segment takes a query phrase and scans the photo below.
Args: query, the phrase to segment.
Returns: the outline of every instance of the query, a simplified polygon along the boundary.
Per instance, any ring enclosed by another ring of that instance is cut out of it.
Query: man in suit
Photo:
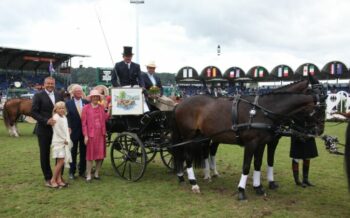
[[[145,89],[148,90],[153,86],[155,86],[159,88],[160,90],[160,94],[162,97],[163,93],[163,89],[160,78],[156,75],[155,71],[156,67],[156,65],[154,61],[150,61],[146,66],[147,70],[148,71],[142,74],[142,78],[144,82],[145,86]]]
[[[84,105],[88,104],[88,100],[82,99],[83,93],[82,87],[79,85],[73,85],[72,90],[73,98],[67,101],[66,102],[67,113],[68,125],[71,131],[71,135],[70,135],[73,145],[71,152],[72,156],[72,163],[70,163],[69,178],[74,180],[75,176],[77,159],[78,145],[79,147],[79,165],[78,169],[80,177],[85,177],[86,165],[86,146],[84,142],[84,137],[82,133],[81,115],[82,109]]]
[[[137,85],[141,87],[144,87],[144,83],[142,79],[141,74],[140,65],[136,63],[132,62],[133,53],[132,52],[132,47],[125,46],[124,49],[122,56],[123,54],[123,61],[116,63],[114,68],[112,72],[112,76],[111,80],[113,87],[128,86],[132,86]]]
[[[63,98],[55,90],[55,79],[52,77],[47,77],[44,81],[44,90],[41,91],[35,94],[33,98],[32,109],[32,116],[37,122],[36,134],[38,138],[39,147],[40,151],[40,158],[41,168],[46,182],[45,185],[50,187],[51,185],[50,181],[52,176],[52,173],[50,163],[50,147],[53,133],[52,126],[56,124],[52,117],[52,113],[55,103],[59,101],[63,101]]]

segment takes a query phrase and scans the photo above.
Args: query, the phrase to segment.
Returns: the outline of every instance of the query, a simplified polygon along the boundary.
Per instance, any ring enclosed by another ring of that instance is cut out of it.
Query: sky
[[[191,66],[200,72],[205,66],[214,65],[223,71],[233,66],[241,67],[246,73],[252,66],[261,65],[270,70],[280,64],[287,64],[294,70],[303,63],[310,62],[321,68],[329,61],[338,60],[350,67],[350,30],[349,26],[350,16],[350,1],[344,0],[243,0],[144,0],[144,4],[132,4],[128,0],[0,0],[0,46],[18,48],[88,55],[88,58],[74,58],[72,62],[73,67],[78,67],[80,63],[85,67],[113,67],[115,62],[122,60],[123,46],[133,46],[134,61],[139,60],[141,70],[145,70],[145,64],[153,60],[157,63],[157,72],[167,72],[176,73],[184,66]],[[137,38],[137,22],[139,47],[137,52],[136,44]],[[221,55],[217,54],[217,45],[221,46]]]

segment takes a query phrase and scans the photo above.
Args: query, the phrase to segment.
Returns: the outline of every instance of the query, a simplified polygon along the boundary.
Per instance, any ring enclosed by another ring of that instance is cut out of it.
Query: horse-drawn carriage
[[[136,97],[139,99],[131,103],[130,96],[128,100],[125,93],[120,95],[119,90],[136,92],[137,93],[142,93],[136,89],[117,89],[112,89],[112,115],[107,124],[107,143],[110,147],[110,155],[113,168],[120,177],[130,181],[137,181],[142,177],[146,169],[148,163],[154,159],[157,153],[159,153],[162,161],[166,167],[172,170],[174,169],[172,156],[167,149],[171,142],[170,131],[170,125],[172,113],[172,108],[165,110],[155,110],[143,113],[144,102],[142,94]],[[116,137],[112,139],[112,133],[117,133]],[[133,107],[129,106],[133,103]]]

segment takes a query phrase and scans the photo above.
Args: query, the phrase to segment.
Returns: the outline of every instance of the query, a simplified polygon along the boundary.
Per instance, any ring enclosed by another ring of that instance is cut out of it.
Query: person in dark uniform
[[[291,139],[291,143],[290,156],[292,159],[292,167],[293,175],[296,185],[304,187],[310,186],[314,186],[309,182],[309,177],[310,159],[318,156],[317,146],[316,145],[315,138],[309,137],[311,138],[304,138],[302,139],[298,137],[292,135]],[[302,183],[299,179],[299,162],[298,164],[299,159],[303,159],[303,178]]]
[[[123,56],[123,61],[116,63],[114,68],[112,72],[112,76],[111,80],[113,87],[128,86],[133,86],[137,85],[143,88],[144,88],[144,83],[142,79],[141,74],[140,65],[136,63],[132,62],[133,53],[132,52],[132,47],[124,46],[124,50],[122,54]]]
[[[44,90],[39,92],[34,95],[33,100],[31,113],[33,118],[37,121],[36,133],[38,140],[40,151],[40,158],[41,168],[46,182],[45,185],[51,187],[50,181],[52,177],[52,172],[50,164],[50,152],[51,144],[53,133],[52,127],[56,121],[52,117],[53,109],[56,102],[63,101],[63,98],[58,92],[54,91],[55,87],[55,79],[52,77],[47,77],[44,81]]]
[[[67,116],[68,124],[71,131],[70,135],[73,145],[71,152],[72,156],[72,163],[70,163],[69,176],[70,179],[75,179],[75,174],[76,170],[77,160],[78,148],[79,150],[79,165],[78,169],[80,177],[85,177],[86,165],[86,146],[84,142],[84,137],[82,131],[82,126],[81,117],[82,109],[85,105],[89,103],[86,99],[82,99],[83,93],[82,86],[75,84],[72,89],[73,98],[67,101],[66,100]]]

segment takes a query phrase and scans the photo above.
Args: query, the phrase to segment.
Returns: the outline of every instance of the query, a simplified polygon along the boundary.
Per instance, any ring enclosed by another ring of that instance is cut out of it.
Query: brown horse
[[[32,103],[31,99],[14,98],[16,99],[11,99],[5,102],[3,109],[3,117],[5,125],[9,132],[10,136],[20,137],[19,136],[19,131],[18,131],[16,123],[18,119],[21,115],[30,116],[31,116]],[[62,95],[65,100],[70,97],[69,93],[64,90],[60,91],[60,95]]]
[[[214,176],[218,176],[219,174],[217,170],[216,165],[215,157],[219,143],[215,143],[211,142],[210,146],[205,151],[204,158],[206,158],[204,161],[204,179],[211,179],[210,171],[213,170],[214,172]],[[278,93],[279,92],[285,92],[304,93],[304,94],[308,91],[310,82],[312,86],[320,83],[311,76],[308,77],[310,78],[297,81],[288,85],[280,87],[281,88],[274,89],[270,92]],[[273,177],[273,173],[274,157],[276,148],[281,137],[276,135],[275,139],[271,141],[271,142],[267,144],[267,150],[268,176],[267,176],[269,183],[269,189],[276,189],[278,186]],[[261,169],[259,164],[254,164],[254,170],[260,173]]]
[[[263,153],[265,145],[273,140],[275,136],[275,132],[280,126],[290,124],[292,117],[296,114],[302,112],[311,120],[319,126],[319,134],[323,132],[324,124],[324,119],[320,119],[320,115],[325,113],[316,109],[320,101],[325,102],[324,96],[311,94],[291,93],[272,93],[259,96],[242,96],[232,101],[228,101],[224,99],[216,99],[206,96],[196,96],[186,99],[178,105],[174,112],[175,125],[173,131],[173,143],[175,144],[185,140],[189,140],[187,144],[182,143],[181,146],[174,146],[172,151],[174,156],[176,170],[180,181],[184,181],[183,174],[183,162],[186,161],[188,177],[194,192],[199,192],[199,187],[197,184],[192,167],[192,163],[200,163],[201,159],[197,153],[199,145],[198,140],[211,139],[215,142],[234,144],[238,144],[244,147],[244,154],[243,171],[239,187],[239,199],[242,200],[246,199],[245,192],[245,186],[253,155],[257,158],[256,163],[261,166]],[[261,185],[253,183],[258,193],[262,193]]]
[[[19,134],[16,123],[18,119],[21,115],[31,116],[32,100],[30,99],[24,99],[14,98],[16,99],[11,99],[5,102],[3,109],[3,117],[5,125],[9,132],[10,136],[14,136],[18,138]]]

